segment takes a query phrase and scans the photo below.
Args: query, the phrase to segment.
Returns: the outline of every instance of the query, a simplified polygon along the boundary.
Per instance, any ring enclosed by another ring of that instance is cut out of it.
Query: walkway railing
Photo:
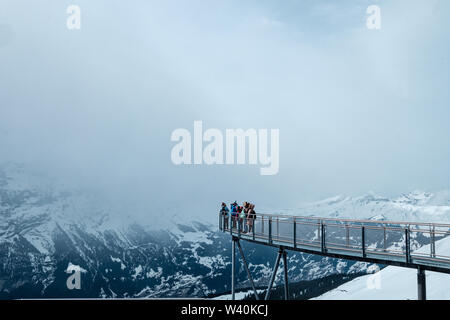
[[[436,268],[443,272],[450,271],[450,253],[436,247],[436,241],[450,235],[450,224],[416,222],[360,220],[314,217],[262,214],[258,213],[254,219],[243,219],[223,216],[219,216],[220,229],[241,239],[308,252],[345,258],[352,258],[358,260],[374,260],[381,263],[416,267],[423,266],[430,270]],[[430,247],[415,250],[424,245],[428,245]]]

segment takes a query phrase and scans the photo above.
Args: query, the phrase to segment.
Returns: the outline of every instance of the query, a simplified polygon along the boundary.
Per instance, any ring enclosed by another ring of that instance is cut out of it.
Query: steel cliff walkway
[[[279,249],[278,254],[266,294],[265,299],[269,299],[275,276],[279,266],[281,257],[283,258],[285,287],[285,298],[289,298],[289,289],[287,273],[287,254],[286,250],[290,250],[336,258],[418,269],[418,299],[426,300],[426,291],[425,270],[446,273],[450,273],[450,252],[437,252],[435,242],[450,234],[450,224],[415,222],[406,222],[363,220],[264,214],[257,214],[255,219],[234,219],[230,216],[226,217],[219,214],[219,228],[224,232],[229,232],[232,240],[232,298],[235,299],[235,249],[238,247],[245,268],[256,299],[260,299],[257,292],[240,243],[243,240],[274,247]],[[429,248],[424,247],[419,250],[415,250],[419,243],[428,244]]]

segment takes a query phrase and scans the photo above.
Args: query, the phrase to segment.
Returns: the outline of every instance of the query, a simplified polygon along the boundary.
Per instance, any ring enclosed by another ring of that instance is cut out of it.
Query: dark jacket
[[[225,206],[221,208],[220,212],[223,216],[227,216],[229,212],[229,210],[227,206]]]

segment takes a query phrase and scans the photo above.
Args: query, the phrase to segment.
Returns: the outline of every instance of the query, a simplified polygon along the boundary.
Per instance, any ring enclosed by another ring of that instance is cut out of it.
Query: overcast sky
[[[214,215],[220,201],[253,201],[260,207],[294,207],[300,203],[339,194],[356,195],[371,191],[390,197],[416,189],[431,190],[448,188],[450,179],[450,111],[449,107],[450,49],[450,2],[446,0],[345,1],[293,0],[280,1],[194,0],[161,1],[135,0],[126,1],[86,0],[60,1],[2,0],[0,6],[0,162],[11,161],[27,163],[89,191],[103,193],[126,207],[131,203],[140,214],[174,208],[201,216]],[[204,128],[280,129],[280,169],[276,176],[259,176],[259,166],[174,166],[169,155],[175,143],[170,141],[171,132],[179,127],[193,131],[193,120],[202,120]],[[71,3],[81,7],[81,30],[68,30],[66,9]],[[381,30],[368,30],[366,8],[373,4],[381,7]]]

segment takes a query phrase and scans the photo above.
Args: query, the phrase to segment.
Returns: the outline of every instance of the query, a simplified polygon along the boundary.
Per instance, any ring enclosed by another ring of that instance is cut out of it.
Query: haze
[[[43,1],[2,0],[0,8],[0,162],[22,162],[90,192],[97,192],[118,203],[129,205],[130,211],[150,216],[167,214],[169,208],[196,218],[215,219],[220,201],[252,201],[260,208],[294,207],[300,203],[339,194],[361,194],[370,190],[390,197],[416,189],[429,190],[448,188],[450,176],[449,63],[450,2],[442,0],[350,1],[244,1],[230,0],[109,1],[103,0]],[[205,128],[280,129],[280,168],[276,176],[260,176],[258,166],[245,165],[237,166],[175,166],[171,161],[171,133],[178,128],[193,130],[194,120],[202,120]],[[366,8],[373,4],[381,6],[381,30],[369,30],[366,26]],[[81,7],[81,30],[68,30],[66,9],[71,3]]]

